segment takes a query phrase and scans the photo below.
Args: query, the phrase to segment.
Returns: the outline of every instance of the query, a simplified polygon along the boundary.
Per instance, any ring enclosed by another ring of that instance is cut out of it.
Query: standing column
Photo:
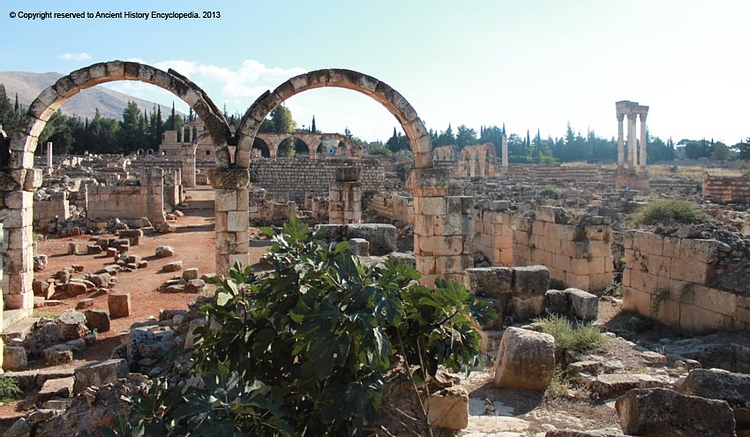
[[[624,167],[625,162],[625,154],[623,132],[623,127],[624,113],[617,113],[618,127],[617,149],[618,157],[618,168]]]
[[[507,174],[508,172],[508,145],[507,136],[503,133],[502,140],[502,170],[503,174]]]
[[[645,170],[647,158],[647,140],[646,125],[646,121],[647,113],[639,113],[640,121],[640,169]]]
[[[635,169],[637,165],[637,150],[636,127],[636,114],[632,113],[628,113],[628,131],[627,142],[628,150],[630,157],[629,168]]]
[[[216,275],[226,275],[229,269],[235,262],[239,262],[245,267],[249,262],[249,168],[218,168],[211,171],[210,179],[215,190],[215,234],[216,238],[215,249]]]
[[[52,160],[52,142],[47,142],[46,145],[46,162],[47,170],[48,174],[51,174],[53,165]]]

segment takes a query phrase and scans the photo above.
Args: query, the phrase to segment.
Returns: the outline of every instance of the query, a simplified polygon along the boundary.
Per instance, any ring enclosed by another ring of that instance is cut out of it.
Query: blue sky
[[[616,136],[615,101],[629,100],[650,106],[648,125],[652,134],[664,138],[718,139],[731,145],[750,135],[750,1],[660,0],[656,1],[562,0],[466,0],[293,1],[79,0],[63,3],[56,0],[4,0],[0,9],[2,56],[0,71],[69,72],[92,63],[116,59],[137,60],[165,69],[174,68],[204,88],[217,104],[242,114],[260,93],[299,73],[322,68],[347,68],[369,74],[393,86],[412,104],[428,128],[442,130],[464,124],[479,131],[480,127],[505,124],[509,133],[541,132],[541,136],[563,137],[568,123],[583,134],[590,129],[603,138]],[[318,128],[326,132],[343,132],[345,127],[364,140],[387,140],[398,123],[382,106],[355,91],[326,88],[301,93],[286,102],[299,126],[308,126],[314,114]],[[28,20],[10,17],[11,12],[218,11],[222,18],[186,20],[126,19],[67,19]],[[176,98],[152,86],[131,82],[118,82],[107,86],[168,105]]]

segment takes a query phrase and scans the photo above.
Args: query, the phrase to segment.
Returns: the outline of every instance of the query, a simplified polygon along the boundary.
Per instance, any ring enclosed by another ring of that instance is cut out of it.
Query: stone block
[[[175,251],[174,247],[165,245],[160,245],[155,248],[155,256],[161,258],[173,256],[175,255]]]
[[[74,376],[68,376],[70,377],[48,379],[43,383],[41,388],[37,397],[37,402],[44,402],[54,398],[65,398],[72,397],[75,380]]]
[[[126,377],[129,371],[128,365],[126,359],[112,359],[104,361],[86,364],[75,369],[74,374],[75,378],[74,393],[77,394],[81,392],[86,388],[90,386],[100,387],[106,384],[115,382],[120,378]]]
[[[570,311],[572,316],[578,319],[586,321],[592,321],[598,319],[598,300],[597,296],[582,290],[575,288],[569,288],[564,291],[568,294],[568,298],[570,302]]]
[[[456,430],[461,430],[468,426],[469,411],[468,404],[469,396],[464,388],[457,386],[450,386],[430,395],[425,406],[427,410],[428,421],[432,426],[445,429]]]
[[[515,388],[542,391],[546,390],[552,378],[554,364],[555,342],[551,335],[513,327],[509,327],[505,330],[498,350],[498,354],[495,366],[494,385],[499,388]]]
[[[106,332],[110,330],[110,317],[107,311],[98,309],[91,309],[84,311],[87,327],[92,331],[102,332]]]
[[[731,329],[731,318],[715,312],[688,304],[680,304],[680,326],[686,329],[699,332],[705,332],[717,330]]]
[[[561,315],[567,315],[569,310],[569,306],[568,293],[563,290],[558,290],[550,289],[545,294],[544,308],[546,313]]]
[[[33,292],[35,296],[43,297],[45,299],[51,299],[55,292],[55,284],[46,281],[34,280],[32,283]]]
[[[182,279],[186,280],[187,281],[200,278],[199,277],[199,273],[198,268],[187,268],[183,270],[182,275]]]
[[[543,295],[536,295],[528,296],[513,296],[508,302],[508,307],[507,312],[516,321],[521,321],[530,320],[543,314],[545,306],[545,300]]]
[[[65,311],[59,315],[58,319],[55,322],[60,329],[63,342],[82,338],[90,332],[86,324],[86,318],[83,313],[76,311]]]
[[[625,287],[623,291],[623,302],[622,306],[624,310],[632,310],[642,315],[649,316],[651,312],[651,294],[631,287]]]
[[[506,295],[513,292],[513,269],[508,267],[484,267],[480,268],[469,268],[465,270],[465,284],[468,289],[472,291],[478,296],[494,298],[499,298],[503,295]]]
[[[356,256],[369,256],[370,246],[369,242],[362,238],[353,238],[348,241],[348,248],[350,252]]]
[[[21,371],[26,369],[28,363],[26,349],[20,346],[8,346],[6,345],[3,350],[3,357],[2,368],[6,371]]]
[[[536,266],[514,267],[514,272],[513,291],[516,293],[531,294],[543,296],[545,292],[549,289],[550,279],[550,274],[548,269],[542,265],[534,265]]]
[[[731,408],[726,401],[707,399],[696,396],[687,396],[674,391],[660,388],[652,389],[634,389],[617,399],[615,406],[622,429],[625,434],[641,435],[645,437],[660,436],[701,437],[708,436],[735,436],[735,422]]]
[[[64,344],[60,344],[46,348],[43,352],[43,355],[46,365],[51,366],[69,363],[73,361],[73,350],[68,346]]]
[[[167,272],[174,272],[178,271],[182,269],[183,263],[180,259],[179,261],[176,261],[165,264],[162,267],[162,271]]]
[[[109,295],[108,300],[108,306],[109,310],[110,318],[115,318],[126,317],[131,314],[131,300],[130,293],[114,293]]]

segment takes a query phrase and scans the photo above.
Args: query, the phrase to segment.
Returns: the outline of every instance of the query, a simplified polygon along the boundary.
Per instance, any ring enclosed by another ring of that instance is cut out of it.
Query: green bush
[[[12,377],[0,377],[0,402],[9,402],[21,399],[23,396],[24,392],[21,388],[17,379]]]
[[[250,267],[233,266],[228,278],[215,279],[219,288],[215,301],[201,308],[211,324],[199,331],[200,339],[193,355],[196,368],[203,378],[206,387],[190,389],[177,401],[158,389],[151,399],[164,398],[164,402],[148,401],[140,414],[142,421],[147,423],[148,435],[182,435],[186,432],[234,435],[274,436],[364,435],[365,429],[378,424],[378,409],[383,393],[384,375],[404,360],[416,383],[436,374],[439,364],[455,370],[476,365],[480,351],[480,335],[474,327],[494,316],[483,303],[476,303],[465,287],[453,281],[436,281],[436,289],[417,285],[418,271],[400,264],[387,263],[383,266],[364,266],[347,249],[347,244],[327,245],[295,218],[279,231],[263,229],[275,242],[267,259],[273,270],[257,277]]]
[[[654,225],[661,224],[665,225],[684,224],[696,224],[708,222],[711,218],[702,211],[695,203],[688,201],[676,199],[657,199],[642,207],[634,219],[634,225]]]
[[[580,352],[599,348],[605,345],[607,342],[606,338],[593,326],[584,324],[574,327],[570,320],[565,317],[553,314],[533,320],[540,326],[541,331],[554,336],[556,348]]]

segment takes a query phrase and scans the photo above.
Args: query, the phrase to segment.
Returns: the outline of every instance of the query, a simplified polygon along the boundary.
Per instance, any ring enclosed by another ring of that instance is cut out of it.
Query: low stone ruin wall
[[[253,159],[250,168],[251,183],[266,190],[270,194],[277,196],[285,196],[299,204],[303,204],[305,197],[308,193],[317,196],[328,196],[330,183],[334,183],[335,169],[341,167],[355,167],[360,169],[360,180],[362,191],[374,190],[379,191],[382,187],[384,180],[384,167],[378,159],[323,159],[295,158],[277,158],[276,160],[264,159]]]
[[[513,265],[544,265],[548,267],[552,278],[560,280],[570,287],[574,287],[589,291],[600,291],[613,282],[614,268],[611,246],[612,234],[609,218],[600,216],[586,216],[576,223],[569,223],[569,219],[562,208],[544,206],[537,208],[535,216],[522,216],[517,219],[513,235]]]
[[[414,199],[410,196],[406,196],[394,193],[379,193],[370,199],[364,206],[369,212],[398,221],[404,224],[414,224]]]
[[[738,177],[730,177],[712,176],[705,172],[703,179],[703,184],[702,188],[703,200],[721,203],[750,203],[750,175],[746,175]]]
[[[746,281],[733,290],[716,287],[723,282],[722,277],[730,276],[731,272],[724,271],[725,257],[732,257],[730,246],[718,240],[686,238],[659,235],[640,231],[628,231],[623,233],[624,256],[626,265],[623,275],[623,286],[624,292],[623,307],[657,319],[666,324],[696,331],[704,331],[720,329],[748,329],[750,325],[750,296]]]
[[[482,252],[493,265],[510,266],[514,264],[513,253],[513,230],[516,220],[516,212],[508,211],[509,201],[490,201],[486,209],[482,208],[476,210],[474,222],[475,231],[474,242],[474,250]]]
[[[67,192],[61,191],[62,192],[51,193],[49,198],[41,200],[35,200],[33,208],[33,217],[35,222],[48,222],[57,218],[67,220],[70,215],[70,204],[68,198]]]

